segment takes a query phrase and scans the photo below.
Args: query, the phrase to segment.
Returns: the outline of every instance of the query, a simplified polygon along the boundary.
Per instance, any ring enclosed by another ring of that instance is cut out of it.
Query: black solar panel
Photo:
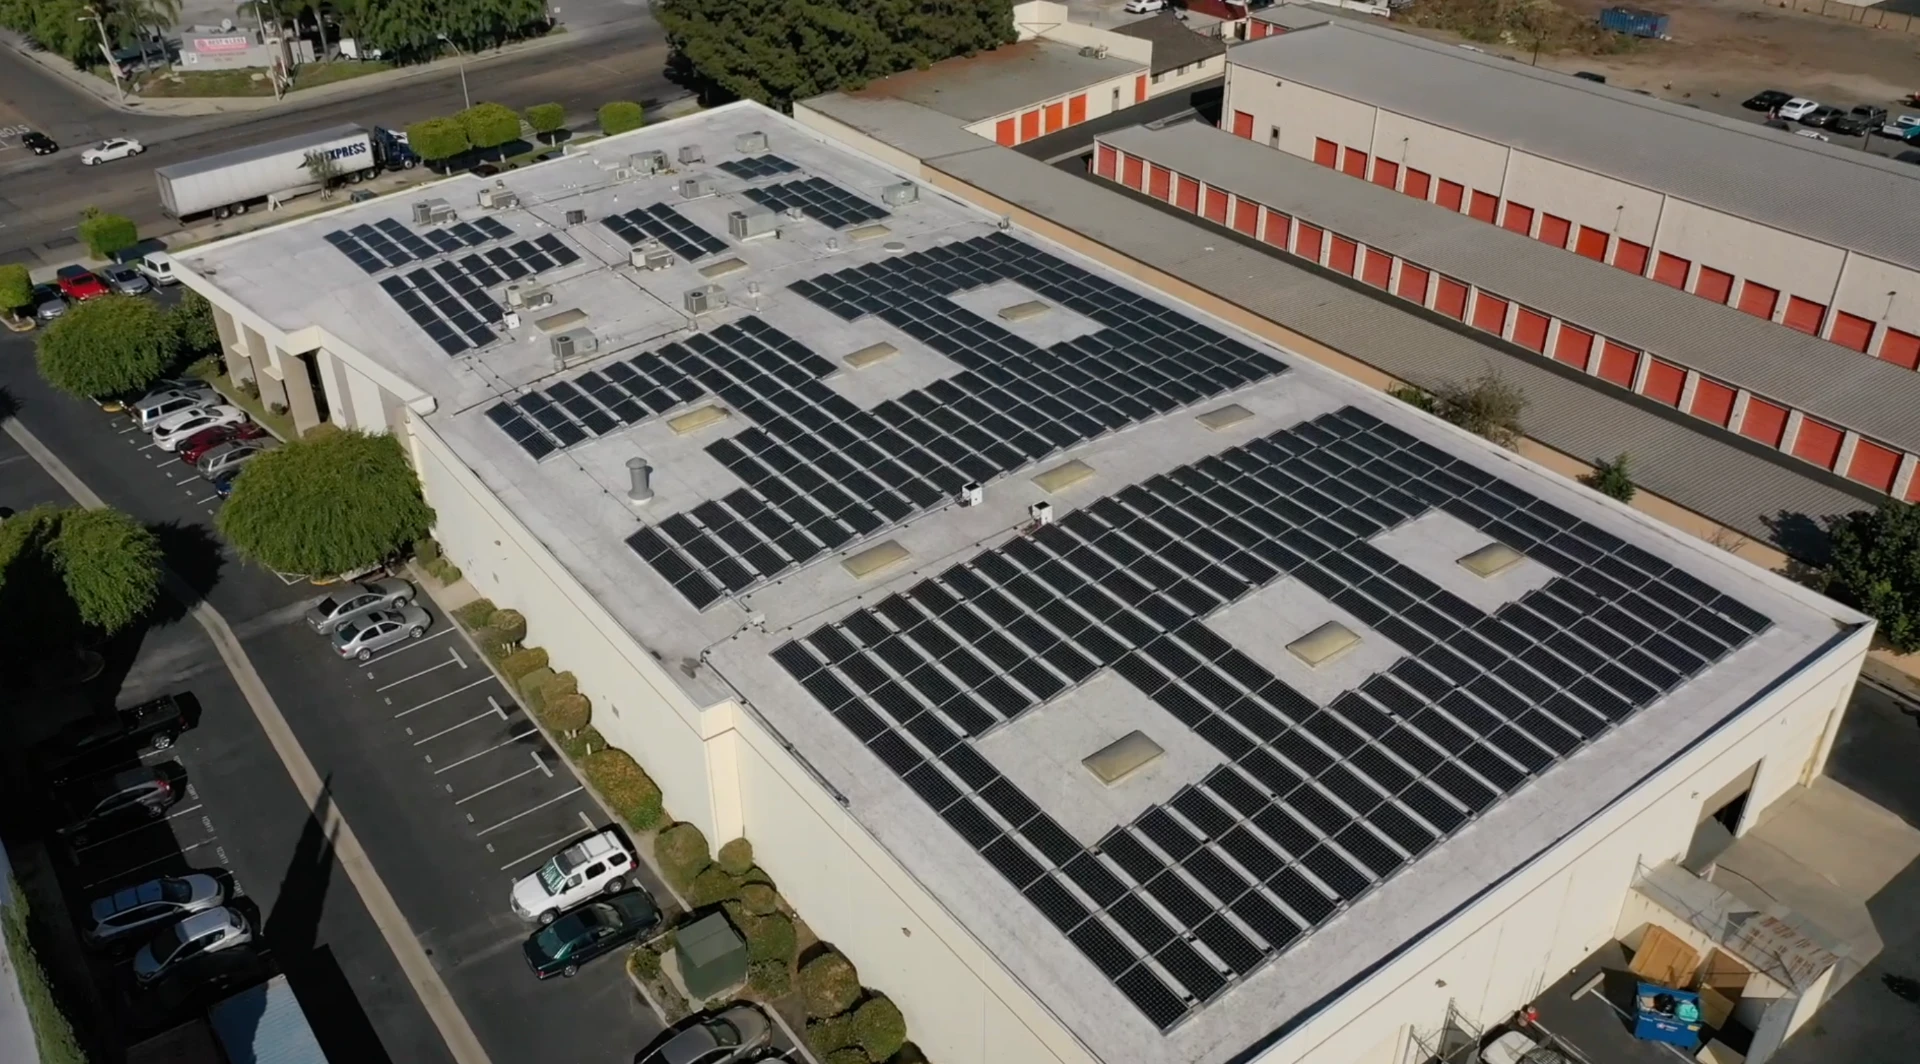
[[[604,218],[601,223],[630,245],[638,244],[650,239],[659,241],[675,254],[689,261],[725,250],[727,244],[669,205],[661,203]]]
[[[855,195],[837,184],[822,178],[811,177],[762,187],[744,189],[743,194],[752,201],[775,211],[798,208],[807,216],[836,229],[842,229],[887,217],[889,212],[876,204]]]
[[[734,176],[749,179],[756,179],[786,173],[796,172],[799,168],[778,155],[764,154],[736,160],[729,160],[718,164],[718,169]]]

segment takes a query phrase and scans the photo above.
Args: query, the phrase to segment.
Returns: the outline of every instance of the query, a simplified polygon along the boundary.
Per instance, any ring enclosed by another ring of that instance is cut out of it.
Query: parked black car
[[[197,717],[197,703],[191,694],[165,695],[131,706],[76,721],[55,734],[44,746],[43,753],[54,778],[71,775],[75,770],[114,754],[131,754],[169,748],[180,735],[193,726]]]
[[[651,896],[645,890],[633,890],[598,899],[567,912],[531,935],[524,943],[524,952],[529,965],[538,978],[545,979],[555,975],[572,977],[580,964],[650,934],[661,923],[661,915]]]
[[[1862,105],[1854,107],[1845,114],[1832,119],[1827,125],[1827,129],[1837,134],[1847,136],[1863,136],[1870,132],[1879,130],[1887,120],[1888,113],[1886,108],[1874,105]]]
[[[158,766],[144,766],[81,781],[59,795],[62,806],[60,826],[55,834],[75,848],[85,847],[93,838],[143,822],[160,818],[184,794],[184,779],[177,761]]]
[[[1777,90],[1764,90],[1744,101],[1742,106],[1747,109],[1758,111],[1770,111],[1786,103],[1793,98],[1792,94]]]
[[[1573,76],[1581,79],[1603,84],[1607,82],[1607,76],[1595,72],[1587,71],[1576,71]]]

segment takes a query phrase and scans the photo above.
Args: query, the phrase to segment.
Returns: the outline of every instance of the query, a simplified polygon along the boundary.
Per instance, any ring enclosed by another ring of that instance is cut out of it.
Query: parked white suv
[[[511,891],[510,904],[517,916],[544,924],[551,923],[559,913],[602,893],[612,894],[621,890],[632,875],[635,859],[623,840],[610,829],[576,842],[515,883]]]

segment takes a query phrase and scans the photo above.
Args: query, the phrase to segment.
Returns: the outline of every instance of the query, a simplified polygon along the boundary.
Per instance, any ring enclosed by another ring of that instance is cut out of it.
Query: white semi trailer
[[[311,162],[317,154],[330,161],[334,179],[354,183],[385,168],[412,167],[418,159],[386,130],[344,124],[201,158],[155,169],[158,194],[167,217],[187,221],[206,214],[222,219],[260,204],[318,190],[322,184]]]

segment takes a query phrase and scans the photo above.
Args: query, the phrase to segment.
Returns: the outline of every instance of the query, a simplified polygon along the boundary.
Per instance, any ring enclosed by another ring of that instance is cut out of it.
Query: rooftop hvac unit
[[[614,167],[611,172],[614,179],[620,181],[631,180],[644,175],[630,166],[623,165]]]
[[[565,223],[570,226],[583,224],[586,220],[586,212],[582,209],[570,209],[565,212]]]
[[[1080,56],[1098,59],[1103,59],[1107,57],[1108,53],[1108,46],[1104,45],[1089,45],[1081,48],[1079,52]]]
[[[882,201],[892,207],[916,202],[918,197],[918,186],[912,182],[901,182],[884,187],[882,191]]]
[[[697,145],[685,145],[678,149],[677,157],[680,164],[685,165],[695,164],[704,162],[704,155],[702,149]]]
[[[777,233],[777,217],[774,211],[766,207],[755,205],[742,210],[731,211],[728,216],[728,229],[731,236],[741,240]]]
[[[627,166],[640,175],[650,175],[659,173],[668,169],[668,161],[664,152],[659,150],[650,150],[630,154]]]
[[[657,241],[647,241],[633,247],[630,251],[630,261],[633,266],[646,271],[658,271],[671,268],[675,262],[674,254],[663,244]]]
[[[597,336],[587,329],[575,329],[550,337],[550,348],[555,360],[562,362],[568,359],[589,355],[597,351],[599,344]]]
[[[713,190],[707,181],[701,178],[689,177],[679,182],[678,187],[679,194],[686,199],[698,199],[713,194]]]
[[[695,315],[706,314],[728,306],[727,293],[722,286],[710,284],[686,291],[684,298],[684,306],[687,313]]]
[[[520,309],[532,309],[552,305],[554,301],[553,293],[544,285],[532,284],[516,284],[505,287],[505,302],[509,308]]]
[[[735,150],[743,154],[753,154],[766,152],[768,148],[768,140],[766,134],[760,131],[739,134],[735,139]]]
[[[457,212],[443,197],[413,202],[411,212],[413,221],[417,224],[426,225],[448,223],[457,219]]]
[[[414,224],[423,225],[430,223],[435,202],[431,200],[422,200],[411,203],[411,217]]]
[[[478,194],[478,204],[483,208],[497,210],[519,207],[520,203],[518,195],[497,181],[493,186],[483,187]]]

